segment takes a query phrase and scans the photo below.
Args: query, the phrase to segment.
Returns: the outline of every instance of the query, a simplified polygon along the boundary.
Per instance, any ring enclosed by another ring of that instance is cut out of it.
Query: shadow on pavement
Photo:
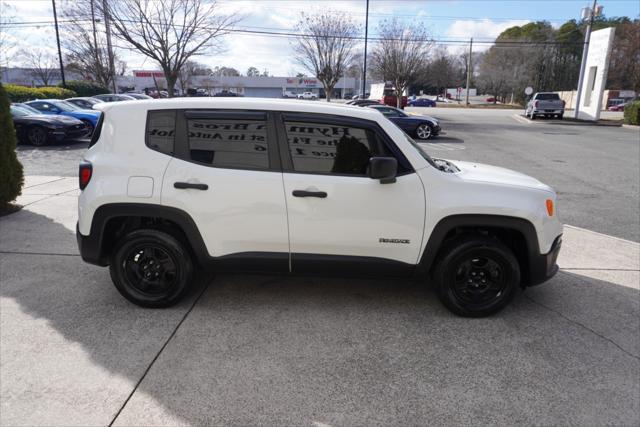
[[[419,281],[235,275],[221,275],[208,287],[115,422],[122,425],[201,424],[396,424],[605,424],[634,424],[640,415],[638,346],[632,319],[638,317],[638,291],[564,272],[550,283],[519,295],[505,311],[489,319],[464,319],[451,315]],[[109,424],[189,308],[195,295],[175,308],[164,310],[141,309],[128,303],[114,289],[106,269],[85,265],[78,256],[0,254],[2,365],[2,424]],[[70,230],[44,216],[25,211],[18,214],[63,240],[76,238]],[[612,338],[604,338],[621,322],[632,322]],[[0,234],[5,222],[0,218]]]

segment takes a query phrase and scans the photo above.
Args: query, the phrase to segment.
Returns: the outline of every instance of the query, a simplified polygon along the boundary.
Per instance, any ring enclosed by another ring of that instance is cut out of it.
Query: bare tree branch
[[[360,29],[350,17],[334,12],[328,11],[312,15],[302,13],[296,29],[306,35],[299,38],[294,48],[297,55],[297,61],[306,69],[317,77],[323,85],[327,101],[330,101],[334,87],[353,61],[354,49],[357,42],[356,37]]]
[[[126,42],[142,54],[156,61],[164,72],[169,96],[174,96],[174,89],[182,68],[191,57],[209,51],[220,51],[220,39],[240,19],[235,15],[220,15],[216,1],[190,0],[119,0],[107,3],[107,13],[111,19],[116,37]]]
[[[23,57],[27,66],[32,69],[31,73],[33,77],[39,80],[44,86],[48,86],[54,78],[59,77],[59,71],[57,67],[56,59],[52,54],[40,49],[36,49],[28,51],[24,51],[21,56]]]
[[[373,73],[386,81],[392,81],[397,93],[397,107],[402,108],[402,96],[406,89],[417,81],[425,71],[430,50],[433,44],[423,26],[419,25],[406,25],[394,18],[390,21],[383,21],[379,26],[378,30],[380,39],[376,44],[372,53],[371,63]]]

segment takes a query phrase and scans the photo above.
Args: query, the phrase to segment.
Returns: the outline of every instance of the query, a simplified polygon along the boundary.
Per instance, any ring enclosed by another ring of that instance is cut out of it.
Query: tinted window
[[[382,142],[377,137],[373,131],[362,128],[337,124],[327,124],[285,121],[289,147],[295,171],[328,174],[365,175],[370,157],[379,156],[389,156],[388,151]]]
[[[536,99],[541,100],[558,100],[560,99],[558,94],[554,93],[539,93],[536,97]]]
[[[188,118],[187,123],[189,156],[191,160],[217,167],[251,169],[269,169],[269,163],[267,141],[267,129],[266,120],[214,118]]]
[[[176,114],[175,110],[158,110],[156,111],[149,111],[148,114],[146,136],[146,145],[152,149],[167,154],[173,154],[174,148]]]

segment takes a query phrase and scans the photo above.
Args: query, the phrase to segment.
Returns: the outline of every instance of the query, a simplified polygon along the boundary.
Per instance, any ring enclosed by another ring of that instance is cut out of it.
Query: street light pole
[[[113,93],[117,93],[116,78],[116,72],[115,68],[113,51],[111,39],[111,34],[109,21],[110,19],[109,14],[109,10],[107,4],[107,0],[103,0],[103,12],[105,24],[106,37],[108,53],[110,72],[111,77],[112,81]]]
[[[586,30],[581,63],[578,85],[576,101],[576,105],[574,111],[574,118],[578,119],[580,107],[582,88],[583,88],[585,71],[587,58],[588,55],[591,30],[594,18],[596,12],[597,0],[593,0],[593,5],[589,13],[589,19]]]
[[[66,84],[63,63],[60,42],[58,25],[57,16],[56,5],[55,0],[52,0],[54,19],[57,44],[59,59],[60,70],[61,76],[62,86],[66,88]]]
[[[369,0],[366,0],[366,6],[365,29],[365,37],[364,56],[363,73],[362,84],[361,95],[361,99],[365,99],[366,87],[366,80],[367,58],[367,53],[368,31],[368,27],[369,5]]]

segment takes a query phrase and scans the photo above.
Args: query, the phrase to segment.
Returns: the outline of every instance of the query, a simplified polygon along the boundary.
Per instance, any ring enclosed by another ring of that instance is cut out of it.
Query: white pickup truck
[[[538,116],[563,118],[565,106],[565,101],[561,100],[557,93],[549,92],[538,92],[533,96],[526,106],[525,115],[533,120],[535,120]]]
[[[315,93],[308,91],[297,95],[298,99],[306,99],[315,100],[317,99],[317,95]]]

